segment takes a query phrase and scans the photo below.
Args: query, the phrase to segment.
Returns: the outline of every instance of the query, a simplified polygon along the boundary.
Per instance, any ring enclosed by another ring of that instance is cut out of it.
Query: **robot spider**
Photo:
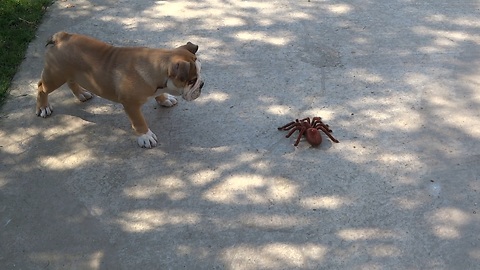
[[[294,142],[294,146],[298,146],[301,136],[305,135],[307,141],[313,146],[317,146],[321,144],[322,140],[321,135],[319,131],[320,130],[328,136],[333,142],[337,143],[340,142],[331,135],[332,130],[325,124],[321,121],[321,117],[314,117],[311,119],[311,121],[309,117],[302,119],[298,119],[283,126],[278,128],[278,130],[291,130],[286,136],[288,139],[295,131],[299,130],[299,134],[295,143]]]

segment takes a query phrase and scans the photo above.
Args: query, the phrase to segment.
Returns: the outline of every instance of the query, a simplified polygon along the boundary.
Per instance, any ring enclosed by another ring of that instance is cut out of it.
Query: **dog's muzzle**
[[[197,79],[194,85],[184,92],[182,96],[184,100],[191,101],[197,99],[200,95],[204,84],[203,80],[202,80],[200,71],[201,69],[201,65],[199,61],[197,60],[195,64],[196,64],[197,72]]]

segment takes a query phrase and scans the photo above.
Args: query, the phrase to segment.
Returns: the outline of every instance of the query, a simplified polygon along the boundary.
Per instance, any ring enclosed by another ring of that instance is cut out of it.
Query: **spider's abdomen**
[[[313,128],[310,128],[305,131],[306,140],[313,146],[317,146],[321,144],[322,140],[321,134],[320,133],[317,129]]]

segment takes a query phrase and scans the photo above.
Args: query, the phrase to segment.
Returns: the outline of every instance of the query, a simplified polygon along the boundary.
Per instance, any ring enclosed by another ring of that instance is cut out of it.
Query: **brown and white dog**
[[[45,118],[51,114],[53,110],[48,101],[48,94],[67,83],[74,95],[82,102],[92,98],[91,92],[106,99],[122,104],[131,122],[133,128],[139,135],[137,141],[140,147],[150,148],[157,145],[157,137],[148,127],[141,110],[142,105],[152,96],[160,105],[170,107],[176,104],[178,100],[173,96],[181,96],[188,101],[198,98],[204,84],[200,74],[201,66],[195,54],[199,47],[189,42],[175,49],[158,49],[139,47],[115,47],[98,40],[83,35],[58,32],[51,37],[47,44],[48,48],[45,55],[45,64],[38,87],[36,110],[37,115]]]

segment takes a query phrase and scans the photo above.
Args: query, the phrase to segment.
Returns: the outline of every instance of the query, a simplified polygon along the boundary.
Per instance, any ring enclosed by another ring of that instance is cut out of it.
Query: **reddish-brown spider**
[[[278,130],[291,130],[286,136],[288,139],[295,131],[299,130],[299,134],[294,146],[298,145],[302,135],[305,135],[307,141],[313,146],[317,146],[321,144],[322,140],[321,135],[319,131],[320,130],[328,136],[333,142],[337,143],[340,142],[330,134],[332,131],[329,126],[325,124],[321,121],[321,117],[314,117],[311,119],[308,117],[300,120],[298,119],[283,126],[278,128]]]

